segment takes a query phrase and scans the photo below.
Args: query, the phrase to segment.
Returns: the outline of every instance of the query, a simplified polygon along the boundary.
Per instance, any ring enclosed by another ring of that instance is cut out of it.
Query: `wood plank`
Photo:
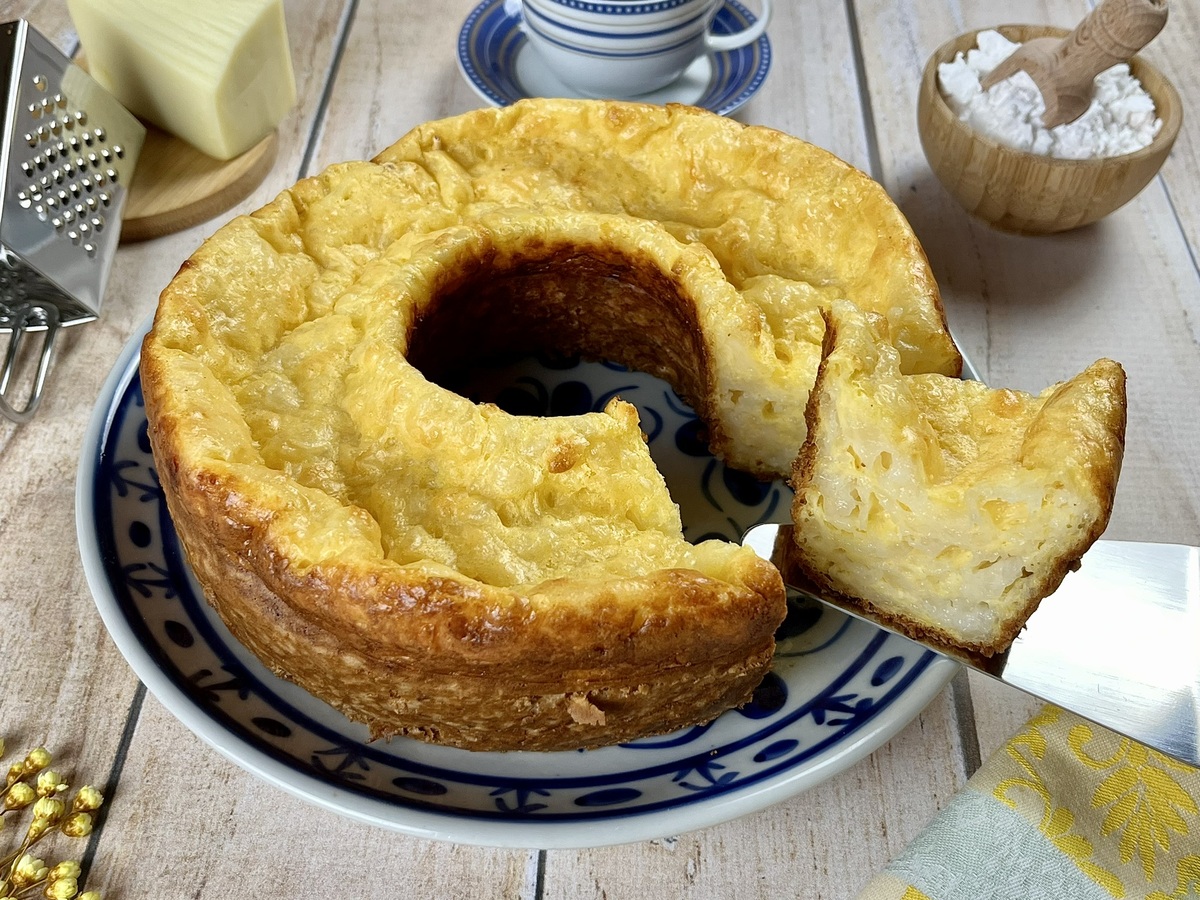
[[[86,782],[106,784],[138,684],[100,623],[83,575],[75,537],[74,496],[80,438],[95,394],[79,394],[80,401],[67,415],[46,414],[60,405],[62,359],[82,354],[79,328],[61,333],[47,398],[35,422],[21,427],[0,419],[0,553],[0,610],[5,624],[0,630],[0,733],[6,744],[5,767],[34,746],[46,746],[54,756],[53,765],[77,787]],[[71,53],[78,42],[63,0],[18,0],[6,4],[0,19],[24,18],[64,53]],[[109,366],[92,360],[91,368],[99,373]],[[106,679],[90,677],[100,670],[114,673]],[[0,333],[0,343],[7,348],[8,333]],[[33,334],[29,342],[38,347],[41,338]],[[18,398],[25,395],[14,385]]]
[[[65,54],[71,54],[79,42],[66,8],[64,0],[7,0],[0,12],[0,21],[10,21],[21,18],[28,20],[31,25]]]
[[[1200,541],[1194,401],[1200,393],[1195,252],[1200,210],[1194,106],[1185,111],[1185,130],[1160,182],[1103,225],[1057,239],[1012,239],[969,220],[929,175],[915,135],[915,83],[926,56],[946,38],[968,28],[998,23],[994,1],[863,0],[818,18],[784,4],[770,32],[777,56],[765,88],[738,116],[799,134],[864,168],[872,168],[870,134],[858,109],[858,80],[846,8],[858,24],[878,146],[878,174],[912,219],[928,249],[959,338],[993,383],[1037,389],[1105,353],[1125,361],[1133,377],[1129,457],[1111,535]],[[672,839],[587,851],[501,851],[428,842],[351,822],[291,797],[222,759],[148,696],[136,721],[106,822],[96,841],[93,886],[112,896],[160,896],[166,875],[197,899],[290,892],[370,897],[404,891],[418,896],[519,897],[546,896],[774,897],[782,894],[844,898],[859,888],[943,806],[968,775],[952,697],[945,692],[889,745],[816,789],[756,815]],[[180,262],[217,222],[119,253],[102,321],[67,333],[40,418],[22,428],[0,423],[2,458],[36,462],[0,466],[0,607],[8,616],[0,637],[0,717],[11,749],[43,741],[59,752],[65,768],[102,781],[120,749],[127,710],[139,695],[136,681],[99,625],[77,562],[71,513],[78,442],[103,376]],[[314,122],[320,123],[309,172],[336,160],[369,156],[420,122],[480,105],[454,65],[454,38],[473,0],[454,0],[433,16],[378,0],[352,4],[287,4],[302,103],[280,129],[280,156],[265,184],[238,208],[252,210],[301,175]],[[985,756],[1006,739],[1038,704],[997,684],[970,680],[975,726]],[[1185,97],[1194,96],[1196,10],[1175,5],[1168,29],[1153,48]],[[1081,0],[1018,0],[1002,9],[1002,20],[1073,24],[1087,9]],[[61,0],[19,0],[17,5],[67,48],[73,37]],[[347,9],[356,13],[326,109],[320,104]]]
[[[844,7],[831,5],[824,15],[814,16],[785,4],[776,4],[774,17],[767,33],[773,48],[772,65],[761,92],[732,116],[740,121],[772,127],[801,138],[827,150],[866,173],[872,170],[871,149],[864,116],[859,108],[859,80],[852,49],[852,30]]]
[[[430,842],[350,820],[291,795],[232,764],[184,727],[150,695],[143,707],[118,790],[114,793],[88,884],[106,897],[188,897],[197,900],[282,896],[377,897],[516,898],[528,895],[527,881],[536,875],[537,852],[496,850]]]
[[[537,859],[522,851],[495,854],[497,876],[474,880],[490,852],[428,843],[355,823],[296,800],[237,768],[203,744],[149,698],[123,759],[119,750],[130,706],[139,694],[137,680],[104,631],[83,579],[74,537],[73,496],[79,441],[103,380],[130,334],[152,310],[159,291],[214,222],[118,253],[100,321],[64,333],[43,407],[28,426],[0,423],[0,446],[9,464],[0,468],[0,541],[6,564],[0,568],[0,599],[7,623],[0,636],[5,691],[0,692],[0,722],[12,756],[24,747],[44,743],[54,751],[64,770],[104,786],[115,761],[122,763],[120,787],[110,791],[109,819],[94,837],[95,875],[91,884],[111,896],[163,896],[165,872],[197,898],[245,896],[247,872],[257,872],[256,893],[274,895],[280,883],[296,884],[298,859],[308,865],[299,874],[315,887],[349,883],[371,885],[378,896],[422,866],[444,888],[429,895],[518,896]],[[253,209],[297,178],[331,64],[343,16],[342,5],[288,6],[288,24],[300,82],[301,103],[280,127],[281,148],[271,177],[241,208]],[[390,863],[364,876],[362,860],[386,855]],[[452,885],[477,884],[477,894]],[[326,848],[320,855],[308,852],[313,845]]]
[[[1044,706],[1042,701],[981,674],[972,672],[969,676],[971,701],[975,712],[975,728],[978,739],[981,762],[998,751],[1010,738],[1021,730],[1027,721]]]
[[[663,900],[700,897],[775,898],[783,896],[834,898],[853,896],[887,861],[911,841],[965,781],[951,701],[945,691],[916,719],[883,748],[846,771],[800,795],[754,815],[674,838],[592,850],[548,852],[546,861],[544,898],[555,900],[580,897],[653,897]]]
[[[477,108],[483,103],[459,75],[456,63],[456,43],[461,24],[475,4],[469,0],[455,0],[440,5],[438,15],[398,15],[395,3],[364,0],[357,5],[354,24],[330,95],[327,113],[322,125],[310,175],[337,161],[371,158],[420,123]]]
[[[1129,372],[1130,411],[1125,465],[1108,537],[1200,543],[1200,462],[1193,451],[1200,437],[1200,418],[1180,411],[1193,408],[1200,386],[1200,355],[1196,351],[1196,299],[1200,288],[1192,250],[1181,233],[1161,181],[1153,182],[1135,201],[1097,225],[1062,235],[1034,238],[1007,236],[969,218],[936,181],[924,159],[915,128],[916,88],[926,58],[944,41],[963,31],[998,24],[995,5],[981,0],[966,2],[889,2],[870,0],[858,4],[868,75],[884,167],[881,179],[912,221],[942,287],[952,328],[989,383],[1035,391],[1077,372],[1100,355],[1120,360]],[[983,756],[993,751],[1038,704],[1023,695],[982,679],[970,680]],[[1027,2],[1007,4],[1003,21],[1073,25],[1088,11],[1082,2]],[[1172,180],[1177,205],[1193,202],[1195,187]],[[1193,146],[1195,118],[1185,113],[1183,147]]]
[[[794,894],[800,884],[805,897],[848,897],[915,836],[966,779],[954,710],[948,691],[943,693],[902,733],[866,760],[806,793],[754,815],[672,839],[582,851],[553,851],[546,854],[545,891],[546,898],[656,896],[664,899],[682,897],[775,897]],[[777,52],[765,87],[736,118],[798,134],[866,170],[871,166],[867,134],[858,105],[858,90],[849,24],[844,15],[808,16],[795,6],[780,5],[769,33]]]
[[[135,786],[114,796],[110,815],[95,846],[97,886],[110,896],[154,896],[161,887],[162,872],[171,870],[196,900],[224,900],[230,896],[273,895],[281,883],[322,891],[338,885],[353,885],[354,895],[387,895],[400,882],[421,887],[420,896],[515,897],[529,892],[537,867],[537,854],[433,843],[361,824],[314,807],[246,773],[211,750],[178,723],[152,697],[146,699],[122,770],[121,784]],[[326,112],[322,105],[325,82],[332,72],[348,4],[292,4],[286,8],[301,103],[279,127],[279,155],[265,183],[236,208],[247,212],[263,204],[302,175],[313,125]],[[116,302],[90,335],[98,344],[80,366],[99,358],[115,358],[127,335],[152,311],[158,293],[197,244],[228,215],[174,235],[122,249],[113,270],[109,304]],[[201,824],[187,829],[142,828],[148,801],[159,805],[150,818],[158,824],[178,819]],[[352,98],[339,107],[360,125],[372,115]],[[138,858],[164,861],[153,866],[138,865]],[[363,866],[370,859],[387,859],[387,865]],[[90,386],[78,391],[83,398],[95,392]],[[159,785],[159,790],[144,792],[142,785]],[[85,380],[83,372],[71,372],[70,378]],[[332,117],[336,129],[347,119]],[[423,17],[438,26],[442,17]],[[63,396],[58,404],[75,402]]]
[[[1194,265],[1200,258],[1200,192],[1196,187],[1200,182],[1200,124],[1195,121],[1200,112],[1197,100],[1200,95],[1200,69],[1195,62],[1197,43],[1200,39],[1200,8],[1196,3],[1170,3],[1168,21],[1163,31],[1145,50],[1143,55],[1164,73],[1173,84],[1183,100],[1185,118],[1183,128],[1161,173],[1178,222],[1191,247]],[[1193,335],[1197,333],[1200,311],[1192,305],[1189,317]]]

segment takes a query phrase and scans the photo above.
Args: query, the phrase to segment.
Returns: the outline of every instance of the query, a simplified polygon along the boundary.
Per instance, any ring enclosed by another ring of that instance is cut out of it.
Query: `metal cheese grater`
[[[0,413],[17,423],[30,420],[40,400],[59,328],[93,321],[98,316],[120,230],[121,215],[133,171],[146,129],[99,84],[23,20],[0,24],[0,85],[4,99],[4,124],[0,157],[0,331],[11,334],[0,373]],[[32,382],[24,403],[11,403],[8,394],[23,357],[19,349],[25,334],[42,333],[42,347],[28,363]]]

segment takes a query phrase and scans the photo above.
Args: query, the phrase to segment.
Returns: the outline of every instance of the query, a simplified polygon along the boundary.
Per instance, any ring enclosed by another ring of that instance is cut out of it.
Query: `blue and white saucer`
[[[577,98],[583,95],[563,83],[545,67],[522,31],[520,19],[506,10],[505,0],[484,0],[469,14],[460,31],[457,52],[459,68],[468,83],[484,101],[494,105],[506,105],[527,97],[560,97]],[[771,66],[771,46],[766,35],[738,50],[711,53],[696,60],[677,81],[665,88],[633,98],[652,103],[674,102],[697,106],[725,115],[739,108],[759,90]],[[717,35],[739,32],[755,21],[754,15],[736,0],[726,0],[713,19],[712,31]]]
[[[917,715],[954,675],[957,664],[865,623],[811,603],[793,601],[779,635],[774,667],[748,706],[726,713],[709,725],[593,751],[476,753],[404,739],[369,742],[366,730],[299,688],[274,676],[233,638],[205,601],[188,568],[166,509],[149,442],[137,367],[142,333],[131,339],[106,383],[85,437],[76,496],[78,537],[88,582],[108,631],[140,679],[186,726],[234,762],[295,795],[359,820],[419,836],[473,844],[530,848],[572,848],[620,843],[680,834],[765,808],[831,777],[871,753]],[[736,541],[752,524],[786,519],[790,497],[783,483],[764,484],[727,468],[707,452],[697,418],[662,381],[617,366],[547,359],[522,362],[465,392],[520,414],[560,415],[599,409],[616,393],[638,406],[654,457],[680,507],[691,540],[718,535]]]

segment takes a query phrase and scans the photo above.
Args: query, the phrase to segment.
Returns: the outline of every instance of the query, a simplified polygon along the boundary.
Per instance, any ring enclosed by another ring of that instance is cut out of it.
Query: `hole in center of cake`
[[[528,403],[521,392],[497,392],[493,371],[518,359],[538,355],[549,368],[571,365],[576,357],[612,362],[662,378],[692,405],[706,395],[707,361],[693,304],[676,281],[648,260],[604,248],[564,245],[540,247],[515,257],[479,259],[442,286],[416,320],[406,358],[432,382],[476,401],[492,401],[516,414],[579,414],[579,399],[561,395],[556,402]]]
[[[767,482],[721,464],[709,451],[707,427],[687,409],[708,396],[709,365],[692,299],[678,282],[649,261],[610,250],[559,245],[517,258],[473,260],[469,271],[460,271],[433,294],[410,334],[406,358],[429,380],[475,402],[492,402],[510,414],[528,416],[571,416],[599,410],[615,395],[638,407],[651,454],[681,515],[685,537],[693,542],[716,538],[737,542],[745,528],[785,506],[790,495],[782,482]]]

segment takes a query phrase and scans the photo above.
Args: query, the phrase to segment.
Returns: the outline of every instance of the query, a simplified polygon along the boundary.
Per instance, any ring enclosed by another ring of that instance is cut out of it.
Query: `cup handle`
[[[747,28],[735,33],[726,35],[714,35],[710,32],[706,36],[706,43],[709,50],[717,52],[734,50],[756,41],[765,31],[770,21],[772,10],[772,0],[758,0],[761,11],[755,22]]]

